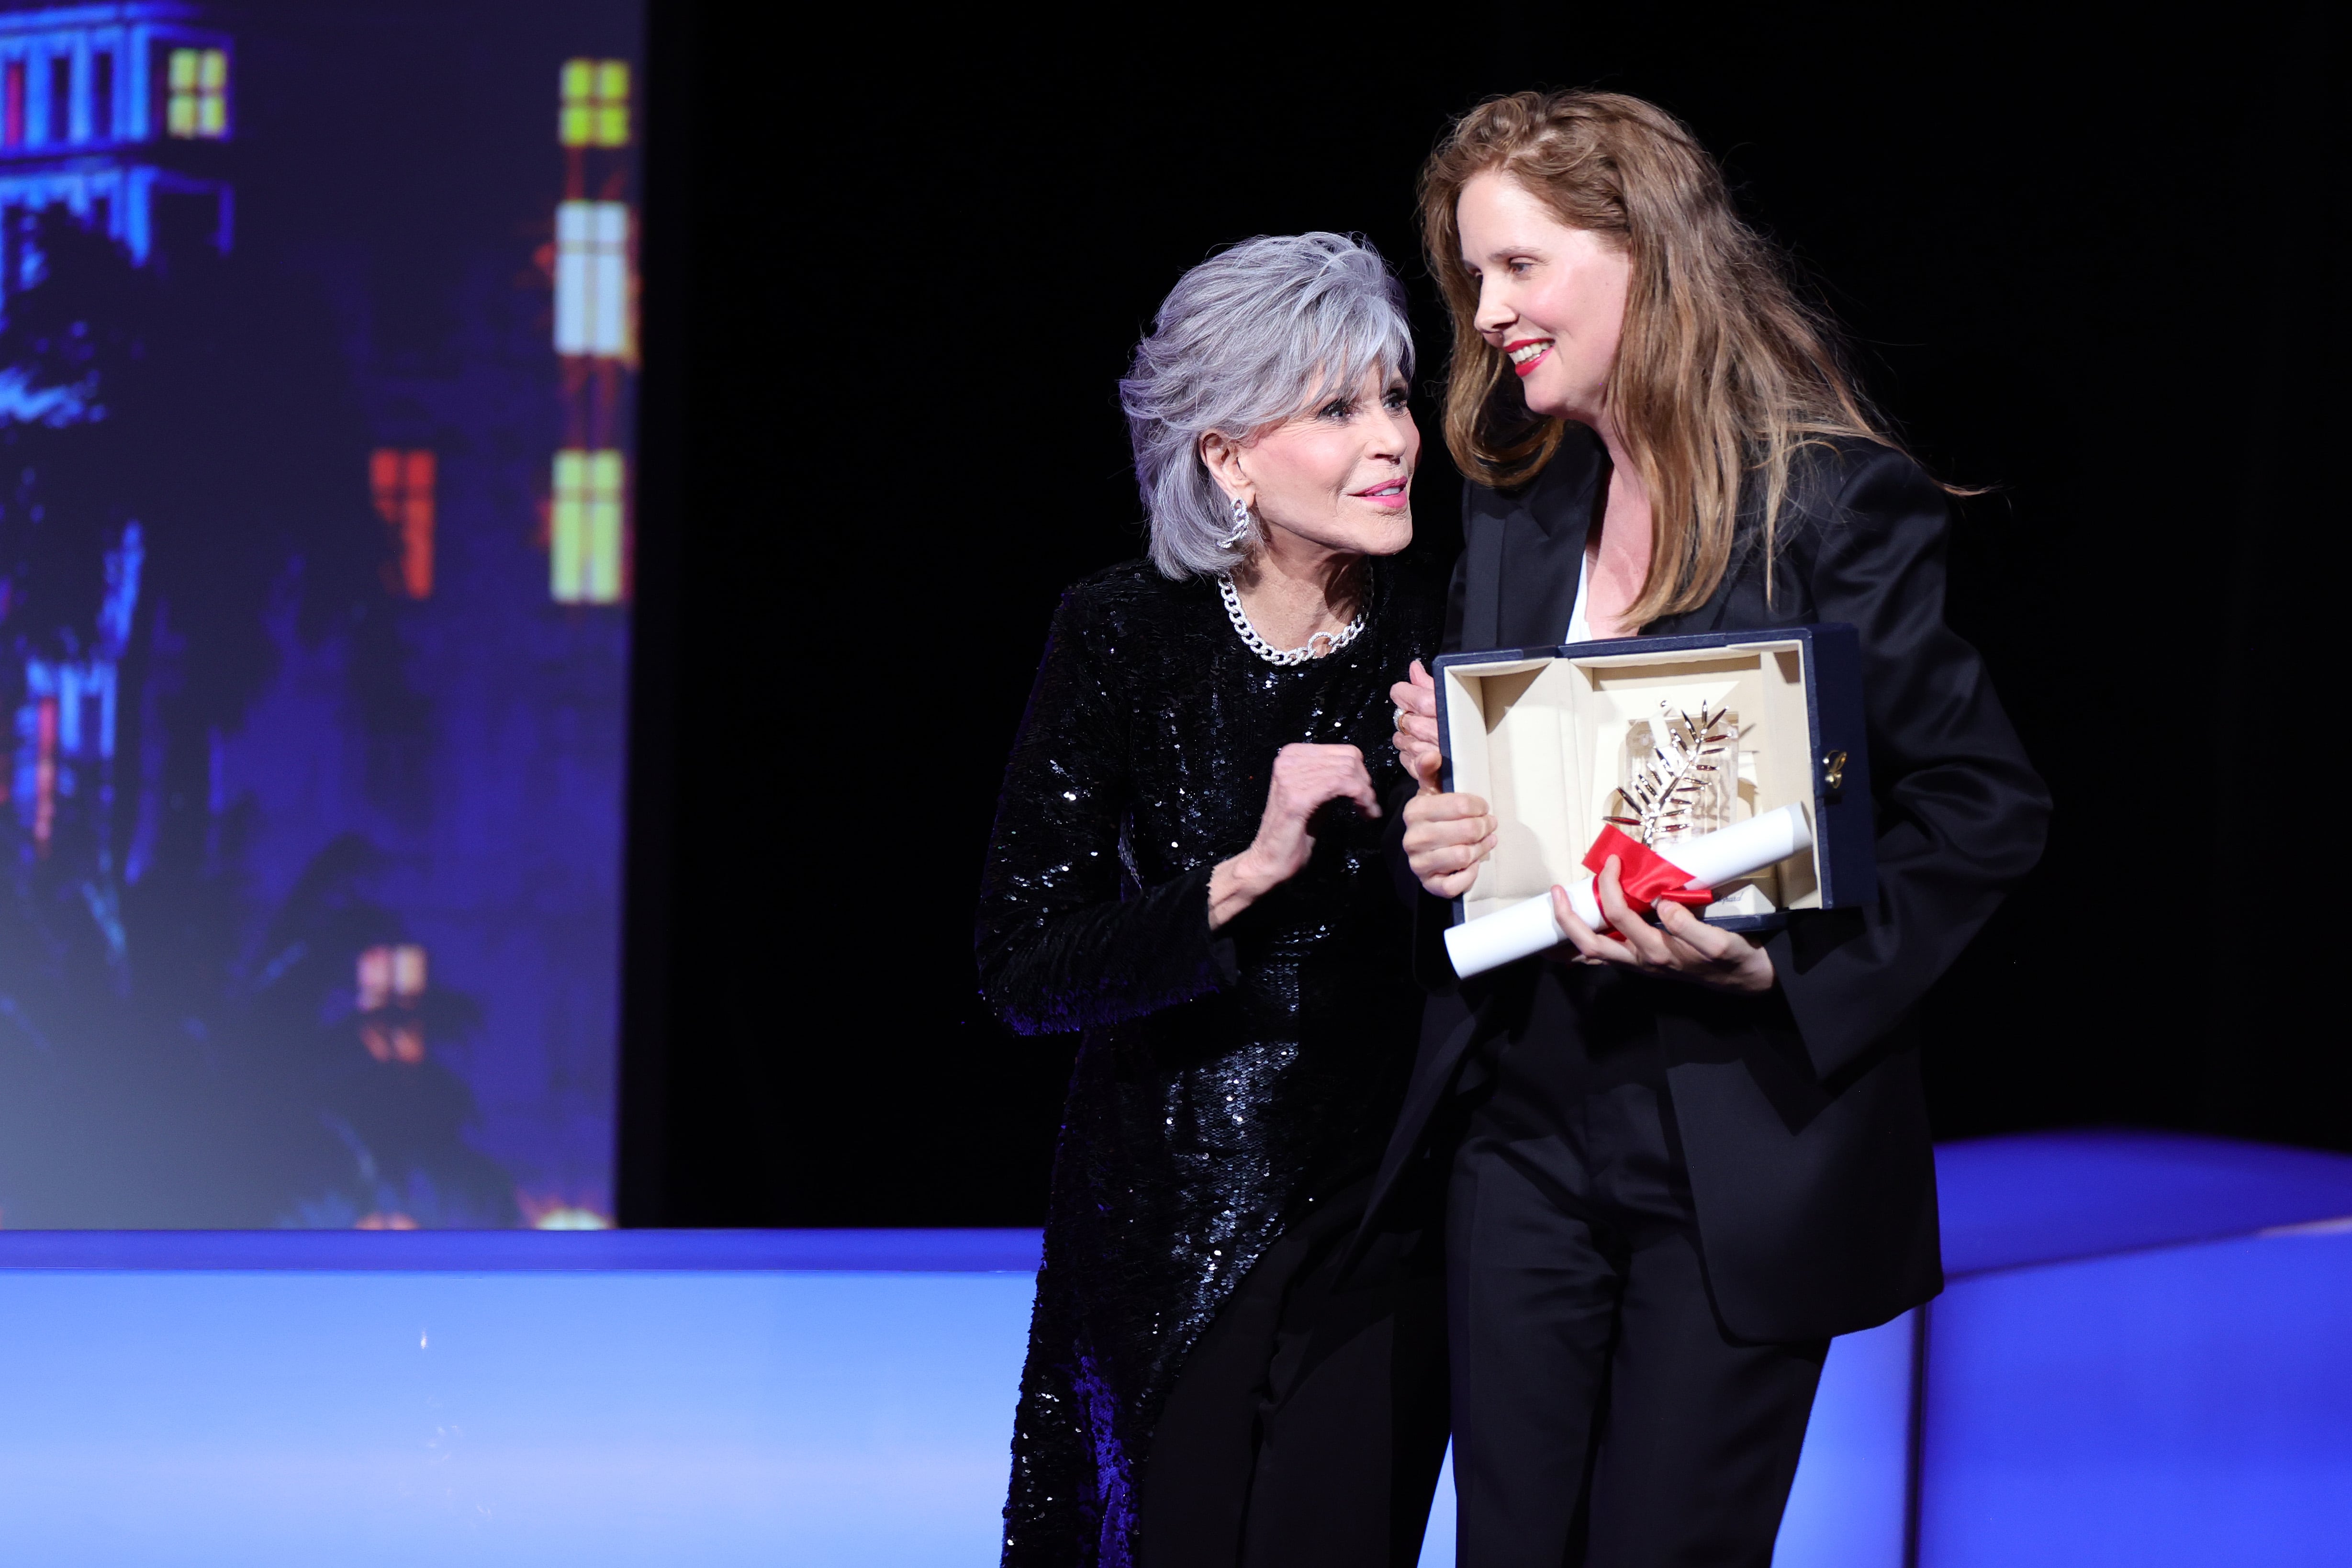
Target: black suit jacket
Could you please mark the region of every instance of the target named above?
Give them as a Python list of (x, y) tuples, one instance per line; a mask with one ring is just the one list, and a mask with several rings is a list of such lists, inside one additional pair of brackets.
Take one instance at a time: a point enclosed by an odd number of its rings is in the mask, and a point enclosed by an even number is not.
[[(1769, 604), (1760, 532), (1751, 511), (1725, 579), (1705, 605), (1643, 628), (1654, 636), (1845, 621), (1860, 630), (1876, 833), (1878, 901), (1869, 908), (1796, 912), (1768, 944), (1780, 984), (1768, 998), (1732, 997), (1676, 981), (1645, 981), (1666, 1070), (1669, 1111), (1688, 1170), (1709, 1285), (1724, 1324), (1741, 1339), (1790, 1343), (1871, 1327), (1934, 1295), (1942, 1288), (1933, 1163), (1918, 1063), (1906, 1016), (2041, 853), (2050, 805), (1974, 650), (1943, 622), (1948, 498), (1907, 457), (1860, 440), (1812, 448), (1801, 457), (1781, 516)], [(1516, 494), (1466, 487), (1464, 550), (1453, 577), (1446, 651), (1557, 644), (1564, 636), (1606, 456), (1590, 433), (1571, 425), (1570, 439), (1534, 483)], [(1391, 811), (1391, 864), (1416, 908), (1416, 964), (1433, 993), (1407, 1104), (1374, 1191), (1372, 1225), (1409, 1168), (1443, 1158), (1427, 1133), (1474, 1045), (1519, 1031), (1565, 1002), (1561, 973), (1538, 960), (1457, 984), (1441, 945), (1451, 907), (1421, 892), (1402, 861), (1401, 809)]]

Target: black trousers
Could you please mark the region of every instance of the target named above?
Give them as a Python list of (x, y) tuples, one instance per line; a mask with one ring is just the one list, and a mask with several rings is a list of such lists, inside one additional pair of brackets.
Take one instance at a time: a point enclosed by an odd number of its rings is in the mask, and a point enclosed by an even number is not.
[(1448, 1300), (1460, 1568), (1768, 1568), (1827, 1346), (1737, 1343), (1721, 1328), (1708, 1297), (1687, 1181), (1664, 1103), (1664, 1076), (1643, 1031), (1591, 1027), (1612, 1012), (1627, 1024), (1625, 977), (1561, 976), (1558, 1000), (1582, 1005), (1538, 1009), (1537, 1021), (1465, 1074), (1465, 1123), (1448, 1192)]
[(1140, 1568), (1413, 1568), (1447, 1439), (1443, 1281), (1439, 1262), (1397, 1242), (1342, 1279), (1338, 1265), (1360, 1220), (1368, 1178), (1335, 1194), (1286, 1232), (1247, 1274), (1191, 1355), (1156, 1424), (1141, 1506)]

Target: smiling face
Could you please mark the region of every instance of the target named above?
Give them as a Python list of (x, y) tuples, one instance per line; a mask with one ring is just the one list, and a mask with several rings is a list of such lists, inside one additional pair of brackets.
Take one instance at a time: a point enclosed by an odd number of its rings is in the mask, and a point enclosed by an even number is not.
[(1475, 325), (1486, 342), (1509, 356), (1531, 411), (1598, 426), (1606, 413), (1606, 391), (1622, 334), (1631, 262), (1612, 237), (1565, 225), (1538, 199), (1506, 174), (1491, 171), (1473, 176), (1462, 188), (1455, 210), (1465, 265), (1480, 289)]
[(1246, 500), (1267, 528), (1267, 548), (1286, 553), (1298, 543), (1347, 554), (1388, 555), (1402, 550), (1412, 541), (1410, 487), (1421, 444), (1402, 374), (1372, 369), (1353, 390), (1322, 396), (1288, 418), (1238, 441), (1215, 432), (1202, 438), (1201, 456), (1228, 496)]

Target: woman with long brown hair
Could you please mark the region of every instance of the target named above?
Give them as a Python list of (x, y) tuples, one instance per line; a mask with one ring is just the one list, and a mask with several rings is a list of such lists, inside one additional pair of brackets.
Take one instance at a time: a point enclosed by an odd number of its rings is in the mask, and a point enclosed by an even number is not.
[(1776, 255), (1737, 217), (1718, 167), (1677, 120), (1639, 99), (1580, 91), (1497, 98), (1464, 117), (1423, 172), (1424, 240), (1454, 324), (1445, 436), (1470, 485), (1444, 646), (1450, 651), (1827, 622), (1853, 623), (1862, 647), (1880, 894), (1864, 909), (1801, 911), (1759, 942), (1662, 903), (1656, 926), (1628, 910), (1611, 860), (1598, 893), (1616, 936), (1594, 932), (1555, 889), (1555, 916), (1570, 941), (1551, 956), (1457, 982), (1436, 938), (1497, 837), (1486, 802), (1438, 789), (1433, 689), (1420, 664), (1395, 689), (1398, 750), (1417, 779), (1394, 848), (1421, 887), (1415, 963), (1432, 992), (1412, 1090), (1371, 1203), (1375, 1210), (1444, 1129), (1455, 1470), (1464, 1565), (1768, 1564), (1829, 1338), (1887, 1321), (1941, 1289), (1933, 1170), (1916, 1046), (1903, 1020), (2039, 855), (2049, 805), (1974, 653), (1942, 616), (1948, 496), (1890, 437), (1842, 368), (1832, 329), (1792, 291)]

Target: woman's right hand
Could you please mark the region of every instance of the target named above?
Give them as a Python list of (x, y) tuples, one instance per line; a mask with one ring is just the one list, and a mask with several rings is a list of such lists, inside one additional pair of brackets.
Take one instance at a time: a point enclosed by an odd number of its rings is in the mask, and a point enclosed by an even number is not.
[(1247, 850), (1214, 868), (1209, 888), (1209, 924), (1213, 931), (1305, 867), (1315, 846), (1308, 822), (1317, 810), (1335, 798), (1353, 801), (1369, 817), (1382, 816), (1361, 752), (1353, 745), (1293, 743), (1278, 751), (1270, 780), (1268, 797), (1257, 834)]
[(1408, 773), (1419, 779), (1428, 760), (1442, 765), (1443, 757), (1436, 720), (1436, 693), (1433, 679), (1417, 658), (1410, 664), (1407, 679), (1393, 684), (1391, 694), (1395, 706), (1393, 745)]
[(1412, 871), (1427, 893), (1448, 900), (1464, 895), (1475, 880), (1478, 866), (1496, 847), (1498, 824), (1484, 799), (1475, 795), (1440, 791), (1437, 782), (1441, 760), (1433, 747), (1412, 759), (1421, 789), (1404, 808), (1405, 831), (1401, 841)]

